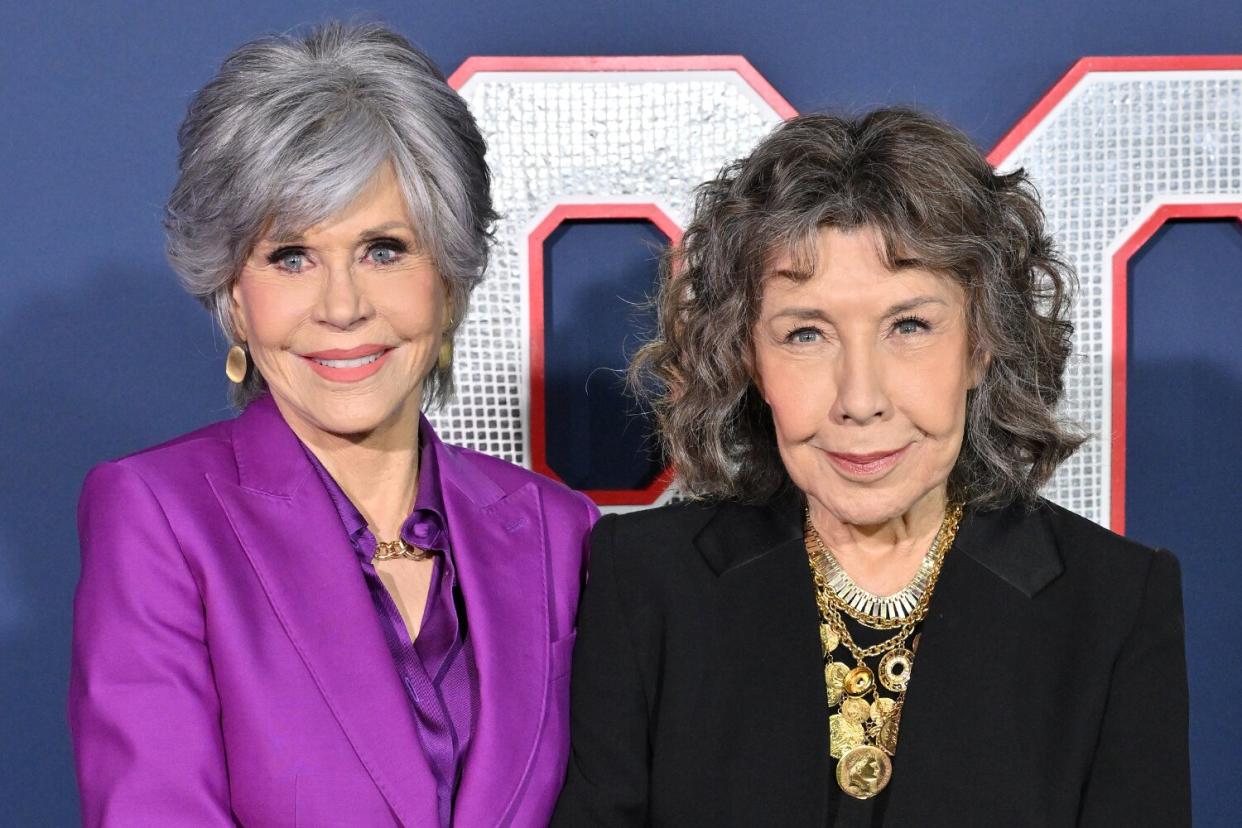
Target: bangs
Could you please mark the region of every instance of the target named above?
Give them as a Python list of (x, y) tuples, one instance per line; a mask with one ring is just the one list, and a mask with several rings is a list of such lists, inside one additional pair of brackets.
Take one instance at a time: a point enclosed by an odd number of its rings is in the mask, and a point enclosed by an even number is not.
[(291, 134), (269, 154), (279, 162), (254, 170), (253, 180), (267, 182), (271, 188), (266, 192), (256, 192), (255, 212), (265, 218), (264, 232), (278, 238), (291, 238), (339, 213), (355, 201), (386, 163), (394, 163), (395, 171), (405, 190), (401, 166), (396, 161), (393, 142), (383, 121), (374, 117), (357, 117), (357, 113), (346, 113), (335, 118), (322, 120)]

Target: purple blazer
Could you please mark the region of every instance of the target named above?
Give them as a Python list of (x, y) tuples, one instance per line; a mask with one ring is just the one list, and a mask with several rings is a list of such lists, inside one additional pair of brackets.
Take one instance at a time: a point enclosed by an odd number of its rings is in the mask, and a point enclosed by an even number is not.
[[(85, 825), (430, 826), (438, 824), (435, 781), (421, 747), (411, 711), (357, 562), (336, 510), (299, 443), (270, 398), (262, 398), (238, 417), (91, 470), (78, 508), (83, 572), (76, 595), (69, 711)], [(457, 795), (453, 822), (461, 826), (545, 826), (562, 783), (568, 754), (568, 679), (589, 529), (599, 513), (587, 499), (538, 474), (470, 450), (445, 445), (439, 474), (478, 675), (480, 708)]]

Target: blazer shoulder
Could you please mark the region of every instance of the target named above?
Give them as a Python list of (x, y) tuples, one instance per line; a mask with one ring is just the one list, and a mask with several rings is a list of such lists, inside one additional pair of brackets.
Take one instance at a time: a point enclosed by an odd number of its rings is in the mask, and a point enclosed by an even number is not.
[(1063, 575), (1101, 612), (1112, 612), (1119, 619), (1132, 619), (1138, 615), (1141, 604), (1151, 595), (1180, 595), (1181, 574), (1178, 560), (1169, 550), (1153, 548), (1118, 534), (1058, 505), (1046, 502), (1041, 505), (1047, 525), (1055, 538), (1064, 568)]
[(706, 565), (701, 548), (702, 539), (713, 534), (719, 529), (732, 538), (738, 537), (737, 530), (744, 534), (748, 525), (759, 522), (759, 517), (748, 513), (758, 508), (723, 501), (696, 500), (679, 502), (653, 508), (604, 516), (596, 526), (592, 535), (592, 555), (614, 561), (618, 568), (644, 580), (653, 578), (658, 581), (677, 571), (695, 570)]
[(567, 509), (578, 512), (586, 511), (592, 524), (598, 516), (598, 510), (589, 498), (558, 481), (516, 464), (470, 448), (450, 443), (442, 443), (443, 450), (462, 463), (488, 478), (503, 490), (506, 496), (531, 483), (538, 489), (545, 507)]
[(658, 547), (665, 550), (691, 546), (698, 535), (722, 509), (728, 510), (731, 505), (713, 501), (694, 500), (679, 502), (656, 507), (608, 515), (605, 519), (611, 525), (607, 528), (612, 543), (619, 549)]
[(1077, 561), (1089, 561), (1105, 567), (1137, 567), (1144, 571), (1156, 560), (1162, 558), (1176, 559), (1168, 550), (1154, 548), (1116, 533), (1051, 501), (1042, 500), (1039, 506), (1053, 532), (1063, 556), (1067, 558), (1067, 564)]
[(87, 481), (106, 476), (109, 471), (116, 472), (125, 471), (137, 476), (157, 495), (172, 493), (184, 489), (196, 489), (205, 484), (205, 473), (229, 474), (235, 481), (237, 474), (231, 436), (233, 419), (214, 423), (148, 448), (94, 466), (87, 475)]

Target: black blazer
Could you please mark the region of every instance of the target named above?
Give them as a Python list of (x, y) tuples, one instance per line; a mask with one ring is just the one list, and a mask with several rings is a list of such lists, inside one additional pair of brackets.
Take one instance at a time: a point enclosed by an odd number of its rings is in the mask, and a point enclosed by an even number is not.
[[(1140, 546), (1045, 501), (1032, 512), (1016, 507), (990, 512), (967, 511), (934, 593), (908, 690), (886, 808), (876, 822), (894, 826), (1181, 826), (1190, 824), (1187, 689), (1179, 568), (1173, 555)], [(554, 826), (829, 826), (829, 786), (835, 786), (813, 583), (802, 540), (801, 499), (787, 495), (766, 506), (695, 502), (602, 519), (594, 530), (590, 578), (582, 601), (571, 685), (571, 756), (566, 783), (553, 820)]]

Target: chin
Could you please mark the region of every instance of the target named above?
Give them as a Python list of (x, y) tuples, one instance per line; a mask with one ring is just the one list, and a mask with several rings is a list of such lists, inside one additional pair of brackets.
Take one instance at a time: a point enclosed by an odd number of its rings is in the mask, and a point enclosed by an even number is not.
[(306, 418), (312, 425), (322, 431), (341, 436), (363, 435), (370, 433), (396, 417), (402, 408), (401, 400), (380, 399), (378, 395), (366, 394), (352, 397), (331, 395), (326, 399), (321, 396), (308, 400), (304, 410)]
[(840, 521), (855, 526), (878, 526), (905, 515), (921, 497), (920, 493), (909, 491), (887, 491), (881, 488), (863, 487), (847, 483), (843, 489), (834, 488), (819, 495), (812, 492), (823, 506)]

